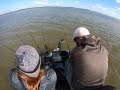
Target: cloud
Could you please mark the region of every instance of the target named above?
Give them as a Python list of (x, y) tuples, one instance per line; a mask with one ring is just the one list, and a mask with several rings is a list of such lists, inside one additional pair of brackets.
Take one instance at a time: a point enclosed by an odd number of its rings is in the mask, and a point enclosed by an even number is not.
[(75, 3), (80, 3), (80, 1), (76, 0)]
[(62, 5), (58, 2), (55, 2), (54, 4), (55, 6), (59, 6)]
[[(99, 12), (100, 13), (107, 14), (105, 15), (111, 16), (117, 18), (119, 18), (120, 20), (120, 11), (119, 13), (120, 8), (110, 8), (103, 6), (100, 4), (96, 4), (94, 5), (89, 5), (89, 7), (87, 7), (87, 9)], [(90, 7), (92, 8), (89, 8)]]
[(117, 8), (117, 10), (120, 10), (120, 8)]
[(0, 15), (4, 14), (2, 13), (4, 12), (0, 12)]
[(120, 3), (120, 0), (116, 0), (117, 3)]
[(32, 2), (32, 4), (39, 5), (48, 5), (48, 0), (39, 0)]
[[(104, 5), (97, 3), (99, 4), (87, 4), (81, 3), (81, 5), (79, 5), (79, 8), (82, 8), (94, 11), (107, 15), (112, 17), (120, 19), (120, 7), (116, 7), (115, 5), (115, 7), (111, 7), (103, 6)], [(120, 0), (119, 0), (119, 1), (120, 1)]]

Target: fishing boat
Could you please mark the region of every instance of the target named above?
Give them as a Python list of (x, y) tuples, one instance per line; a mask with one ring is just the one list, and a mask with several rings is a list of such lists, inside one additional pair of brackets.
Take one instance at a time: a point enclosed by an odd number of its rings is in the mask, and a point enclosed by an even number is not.
[[(120, 75), (119, 54), (120, 47), (119, 42), (119, 33), (117, 30), (120, 28), (119, 21), (115, 19), (98, 13), (83, 9), (74, 8), (68, 7), (69, 8), (63, 7), (43, 7), (41, 8), (34, 8), (23, 10), (18, 11), (0, 16), (0, 31), (1, 29), (0, 36), (0, 59), (2, 63), (0, 65), (1, 74), (0, 81), (2, 81), (0, 88), (3, 90), (13, 90), (13, 89), (9, 83), (8, 79), (8, 75), (9, 69), (15, 66), (15, 63), (14, 56), (17, 49), (20, 45), (31, 45), (36, 48), (40, 56), (42, 56), (42, 67), (44, 67), (45, 62), (51, 62), (51, 67), (56, 71), (58, 78), (57, 84), (56, 85), (56, 89), (59, 90), (69, 90), (70, 86), (65, 75), (65, 63), (68, 59), (69, 57), (70, 49), (73, 48), (74, 44), (72, 39), (72, 33), (75, 28), (79, 26), (85, 26), (89, 28), (92, 33), (101, 37), (102, 38), (102, 42), (105, 46), (109, 52), (109, 69), (107, 78), (105, 84), (108, 85), (112, 85), (119, 89), (120, 83)], [(60, 38), (64, 38), (64, 41), (63, 39), (59, 41)], [(108, 89), (103, 89), (106, 90), (110, 90)], [(57, 47), (57, 43), (58, 41), (58, 45)], [(63, 47), (62, 49), (62, 45), (64, 45)], [(63, 44), (61, 43), (66, 42)], [(110, 37), (113, 36), (112, 38)]]
[[(69, 58), (69, 54), (70, 50), (67, 51), (63, 50), (62, 49), (62, 44), (64, 41), (64, 39), (61, 39), (58, 44), (58, 47), (51, 52), (46, 52), (42, 54), (42, 68), (43, 66), (43, 69), (46, 64), (47, 61), (47, 65), (49, 62), (50, 67), (52, 67), (55, 71), (57, 75), (57, 77), (56, 90), (71, 90), (70, 86), (71, 87), (68, 81), (69, 81), (66, 76), (66, 63)], [(101, 88), (94, 89), (95, 90), (115, 90), (117, 89), (113, 86), (109, 85), (105, 85), (103, 86), (99, 87)], [(82, 89), (85, 90), (93, 90), (93, 89)]]

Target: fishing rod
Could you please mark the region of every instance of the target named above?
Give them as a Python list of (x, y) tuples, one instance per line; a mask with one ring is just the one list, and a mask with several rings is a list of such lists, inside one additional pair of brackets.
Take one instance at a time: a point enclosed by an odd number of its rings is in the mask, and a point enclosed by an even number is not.
[(1, 43), (3, 46), (14, 52), (16, 52), (16, 51), (6, 45), (2, 43)]
[(48, 48), (46, 44), (44, 33), (41, 25), (42, 34), (45, 47), (47, 53), (48, 52), (49, 52)]
[(26, 45), (24, 41), (16, 34), (16, 35), (21, 41), (24, 45)]
[(66, 39), (68, 49), (69, 51), (69, 56), (70, 54), (70, 49), (67, 38), (65, 31), (64, 30), (65, 41)]
[(40, 49), (36, 42), (34, 38), (28, 28), (28, 31), (33, 40), (37, 47), (40, 52)]
[[(64, 32), (65, 40), (66, 40), (68, 49), (69, 51), (69, 56), (70, 54), (70, 49), (67, 38), (66, 34), (64, 29), (63, 28)], [(66, 25), (64, 24), (63, 24), (64, 26)], [(60, 23), (59, 25), (61, 25)], [(56, 20), (57, 20), (57, 19), (56, 18)], [(56, 24), (57, 24), (57, 23), (56, 22)], [(61, 29), (62, 29), (62, 28), (61, 27)]]
[(118, 76), (119, 80), (120, 80), (120, 76), (116, 68), (114, 63), (113, 62), (113, 67), (117, 76)]

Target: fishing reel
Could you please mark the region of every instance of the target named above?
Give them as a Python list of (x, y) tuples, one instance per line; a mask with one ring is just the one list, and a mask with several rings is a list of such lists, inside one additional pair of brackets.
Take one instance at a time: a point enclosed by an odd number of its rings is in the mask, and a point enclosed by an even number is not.
[(53, 62), (51, 61), (51, 57), (49, 57), (49, 52), (46, 52), (42, 54), (41, 57), (41, 68), (44, 68), (46, 66), (53, 67)]

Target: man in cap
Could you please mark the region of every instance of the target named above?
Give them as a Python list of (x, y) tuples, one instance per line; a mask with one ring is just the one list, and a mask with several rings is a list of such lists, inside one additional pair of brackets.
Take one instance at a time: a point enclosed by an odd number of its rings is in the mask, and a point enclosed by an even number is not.
[(49, 68), (46, 65), (45, 69), (40, 69), (41, 65), (41, 59), (37, 51), (36, 50), (36, 49), (29, 45), (22, 45), (24, 46), (20, 46), (16, 52), (16, 59), (17, 67), (11, 70), (9, 74), (9, 78), (13, 86), (18, 90), (27, 90), (25, 89), (30, 90), (55, 90), (55, 87), (57, 79), (56, 74), (53, 69)]
[(90, 35), (90, 32), (84, 27), (78, 27), (74, 32), (73, 37), (76, 44), (76, 47), (71, 51), (69, 63), (70, 61), (72, 66), (73, 71), (72, 76), (72, 86), (74, 90), (98, 90), (97, 88), (101, 87), (104, 83), (105, 79), (107, 75), (108, 67), (108, 52), (105, 48), (105, 47), (101, 45), (101, 39), (99, 37), (92, 35)]

